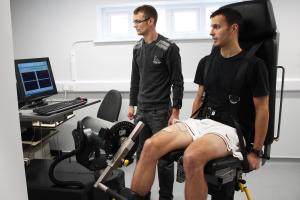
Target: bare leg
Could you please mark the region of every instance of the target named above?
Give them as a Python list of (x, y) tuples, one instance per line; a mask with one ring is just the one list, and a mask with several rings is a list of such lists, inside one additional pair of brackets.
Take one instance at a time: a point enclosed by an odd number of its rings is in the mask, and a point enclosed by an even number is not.
[(222, 138), (214, 134), (208, 134), (196, 140), (189, 145), (184, 154), (184, 168), (186, 177), (185, 192), (185, 200), (205, 200), (207, 197), (208, 190), (206, 181), (204, 175), (204, 168), (207, 162), (211, 160), (216, 158), (223, 157), (229, 154), (229, 152), (225, 143)]
[(187, 147), (192, 141), (192, 137), (187, 133), (179, 132), (180, 131), (173, 132), (161, 131), (147, 140), (144, 145), (140, 158), (136, 166), (132, 181), (131, 188), (132, 190), (142, 196), (145, 196), (151, 189), (154, 180), (155, 174), (156, 166), (158, 159), (167, 153), (173, 150)]

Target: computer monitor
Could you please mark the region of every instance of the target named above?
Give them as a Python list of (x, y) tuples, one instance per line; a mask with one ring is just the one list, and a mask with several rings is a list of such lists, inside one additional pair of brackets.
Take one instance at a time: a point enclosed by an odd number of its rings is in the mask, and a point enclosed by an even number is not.
[(17, 83), (18, 95), (18, 99), (19, 103), (35, 106), (43, 104), (44, 106), (45, 102), (43, 99), (52, 95), (57, 94), (57, 90), (50, 63), (49, 58), (45, 57), (46, 58), (41, 58), (21, 59), (15, 60), (15, 68)]

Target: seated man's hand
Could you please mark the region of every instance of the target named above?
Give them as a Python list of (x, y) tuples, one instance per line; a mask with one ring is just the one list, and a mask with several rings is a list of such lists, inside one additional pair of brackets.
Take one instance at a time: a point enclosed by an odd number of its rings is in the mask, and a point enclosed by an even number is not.
[(259, 168), (260, 166), (260, 164), (261, 158), (260, 158), (256, 155), (254, 153), (250, 153), (247, 155), (248, 163), (249, 161), (249, 166), (251, 170), (255, 170)]

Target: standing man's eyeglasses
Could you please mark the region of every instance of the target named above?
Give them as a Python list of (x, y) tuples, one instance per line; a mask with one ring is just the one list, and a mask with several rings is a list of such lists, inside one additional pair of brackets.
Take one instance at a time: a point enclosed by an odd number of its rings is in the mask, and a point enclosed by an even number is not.
[(146, 21), (150, 19), (150, 17), (147, 18), (143, 20), (134, 20), (133, 23), (134, 24), (136, 25)]

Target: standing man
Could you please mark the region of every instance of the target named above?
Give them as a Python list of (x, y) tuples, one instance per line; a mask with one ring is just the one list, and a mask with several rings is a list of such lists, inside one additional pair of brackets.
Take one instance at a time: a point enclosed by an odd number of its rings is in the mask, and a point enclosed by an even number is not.
[[(132, 72), (131, 76), (130, 101), (128, 111), (128, 117), (130, 120), (135, 119), (135, 124), (139, 121), (144, 121), (145, 127), (139, 136), (139, 146), (137, 152), (137, 161), (139, 159), (145, 140), (163, 128), (172, 124), (174, 119), (179, 119), (179, 111), (182, 105), (183, 91), (183, 78), (181, 68), (181, 59), (177, 45), (173, 42), (156, 32), (157, 12), (154, 7), (148, 5), (144, 5), (134, 9), (133, 21), (137, 34), (144, 37), (136, 43), (133, 50)], [(159, 200), (169, 200), (173, 199), (174, 163), (168, 164), (163, 160), (158, 160), (158, 174), (160, 190), (159, 191)], [(135, 116), (134, 106), (137, 106), (137, 111)], [(172, 102), (170, 97), (171, 92), (172, 87)]]

